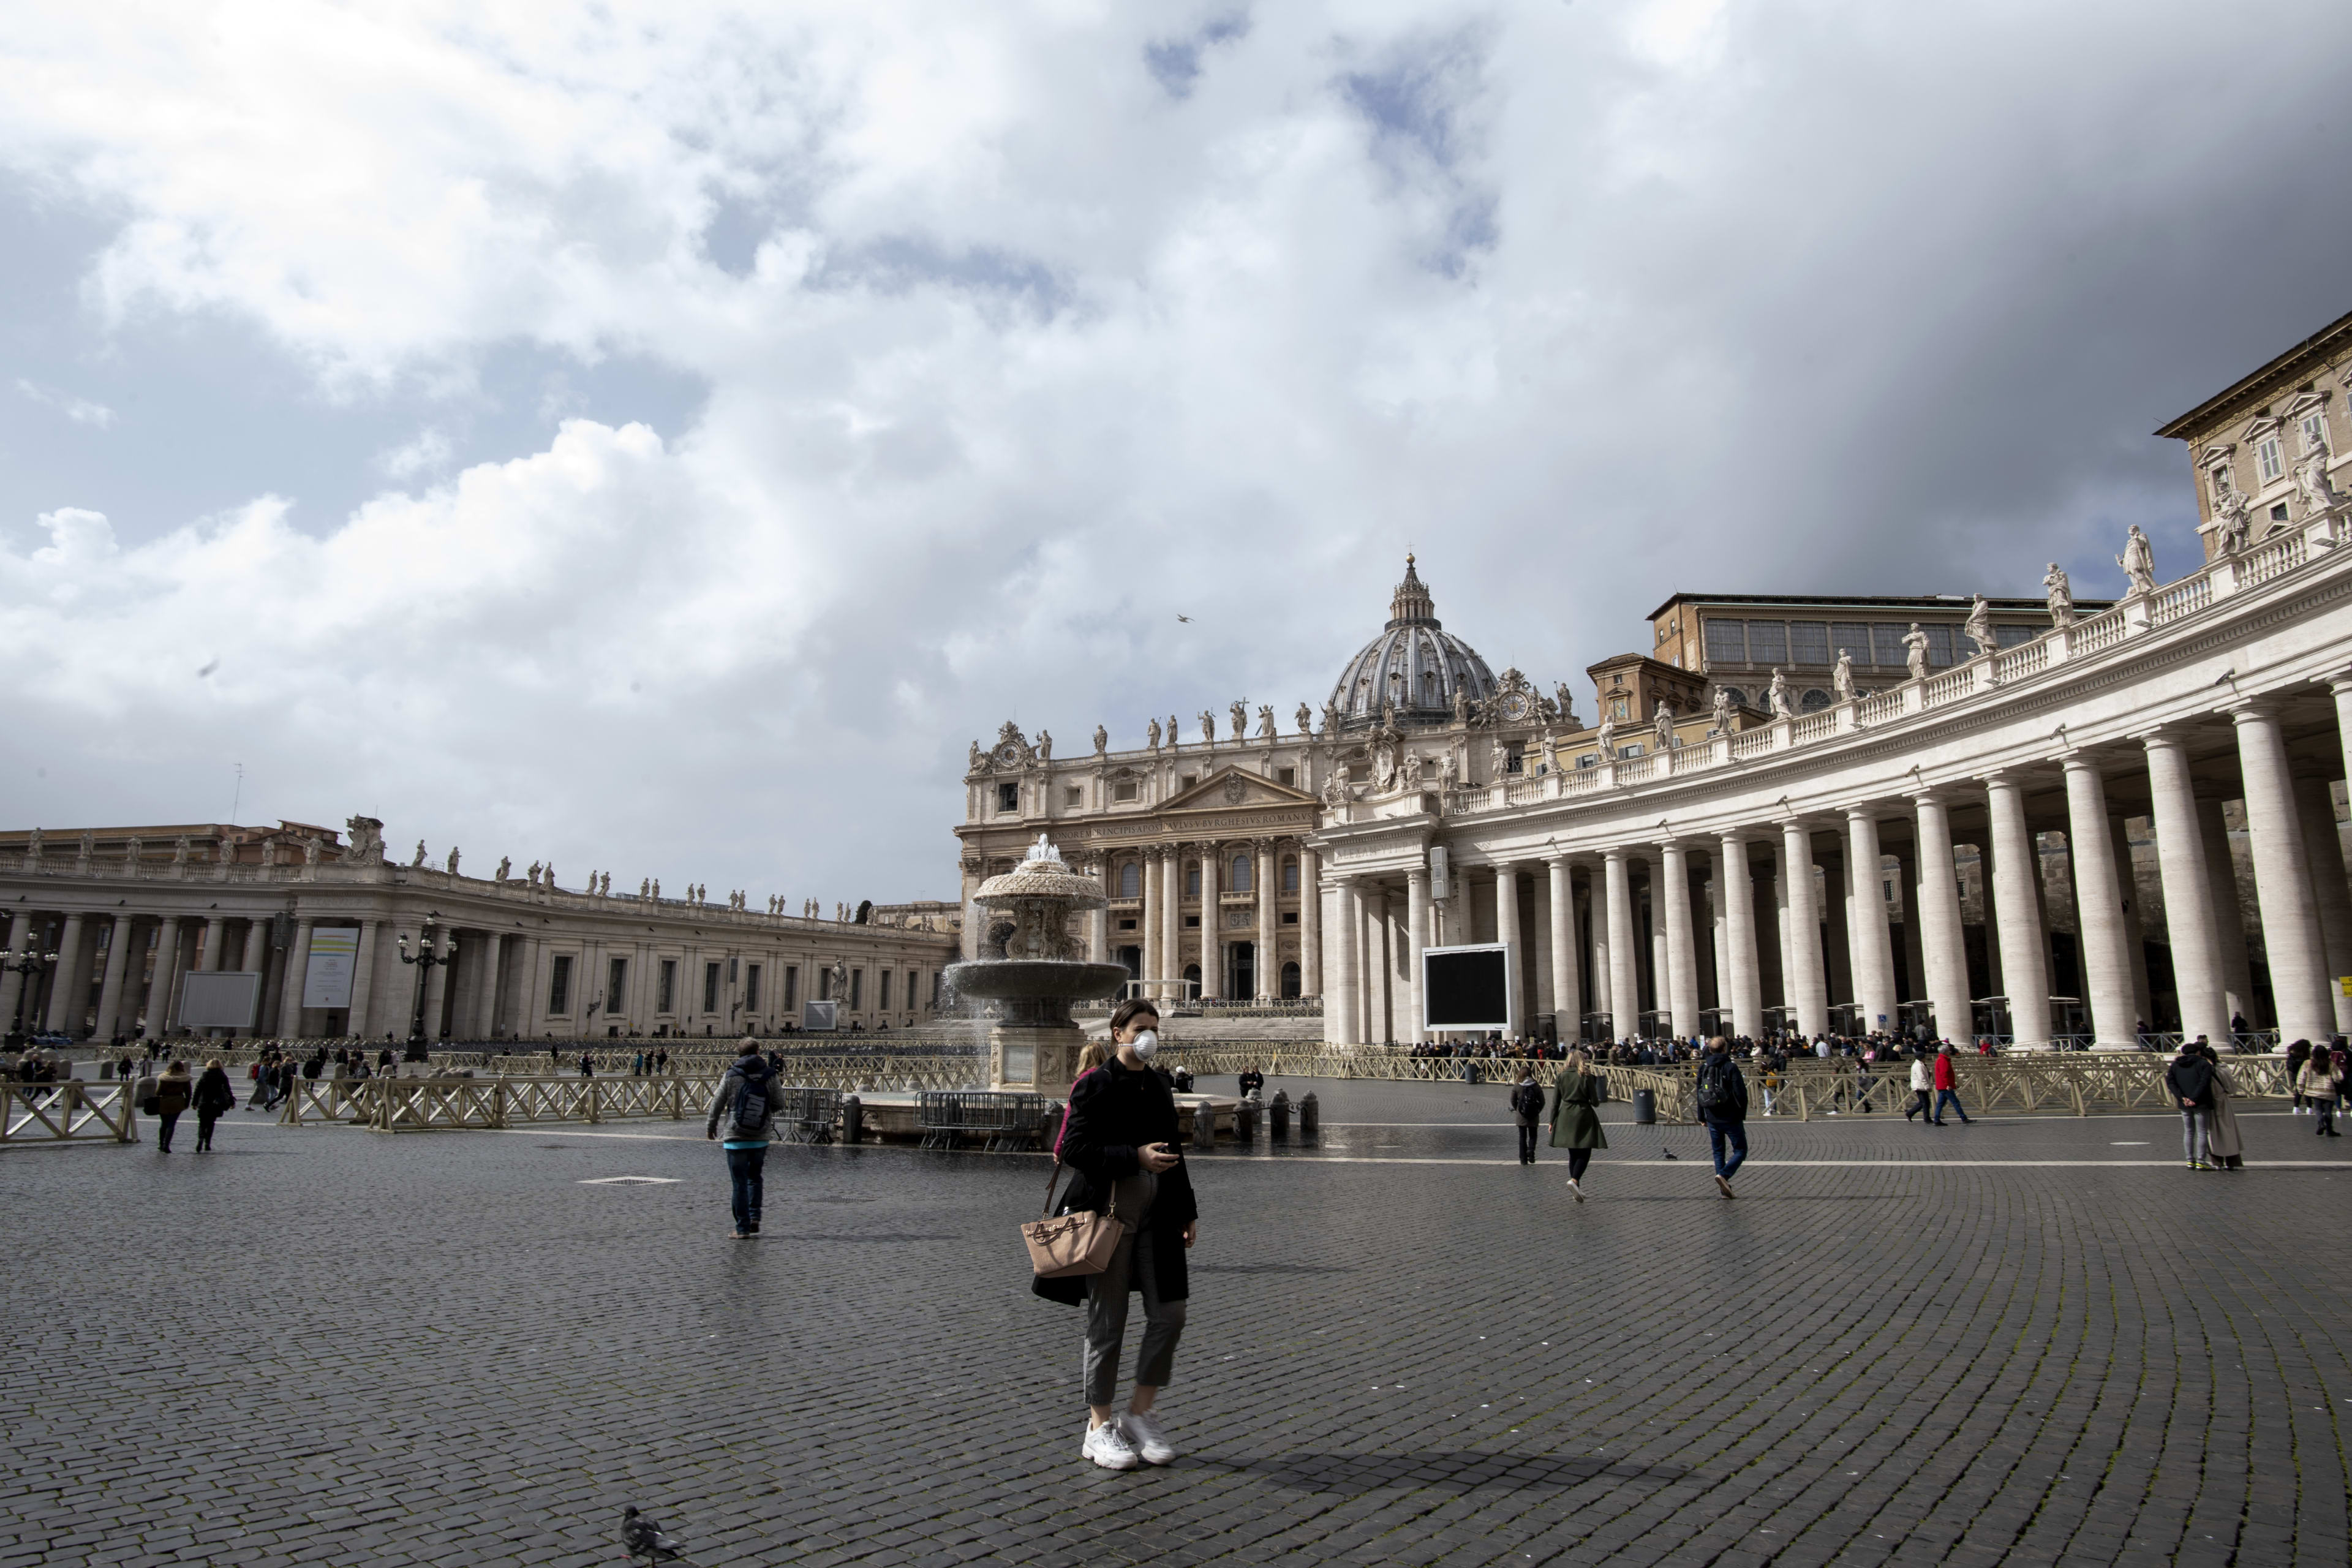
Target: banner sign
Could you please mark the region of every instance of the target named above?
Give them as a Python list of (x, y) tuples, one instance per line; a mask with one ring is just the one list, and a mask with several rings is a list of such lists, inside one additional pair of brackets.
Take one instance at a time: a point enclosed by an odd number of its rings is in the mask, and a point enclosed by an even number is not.
[(358, 927), (314, 927), (312, 933), (302, 992), (302, 1008), (347, 1008), (351, 1005), (359, 936)]
[(200, 971), (185, 974), (179, 1022), (193, 1029), (214, 1027), (237, 1028), (254, 1026), (257, 1017), (262, 976), (258, 972)]

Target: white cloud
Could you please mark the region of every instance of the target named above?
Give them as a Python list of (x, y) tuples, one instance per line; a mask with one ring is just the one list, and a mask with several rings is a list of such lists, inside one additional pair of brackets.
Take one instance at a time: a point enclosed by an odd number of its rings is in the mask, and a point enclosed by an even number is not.
[[(1074, 739), (1244, 695), (1288, 712), (1374, 627), (1409, 539), (1454, 630), (1547, 680), (1635, 642), (1638, 613), (1673, 588), (2029, 589), (2052, 554), (2103, 567), (2124, 520), (2147, 521), (2179, 550), (2188, 481), (2144, 430), (2330, 316), (2347, 219), (2260, 179), (2281, 128), (2326, 112), (2347, 24), (2339, 7), (2257, 4), (2224, 36), (2138, 6), (1903, 8), (1811, 0), (1775, 6), (1483, 5), (994, 8), (940, 4), (550, 8), (500, 0), (372, 7), (241, 0), (140, 14), (51, 6), (0, 40), (0, 161), (42, 192), (120, 218), (87, 272), (94, 347), (215, 314), (258, 325), (330, 395), (358, 410), (392, 384), (435, 387), (447, 414), (406, 415), (362, 450), (397, 489), (340, 519), (270, 496), (127, 548), (91, 510), (45, 511), (46, 545), (0, 552), (0, 654), (24, 673), (30, 741), (90, 760), (78, 800), (179, 816), (184, 773), (98, 768), (96, 758), (241, 756), (289, 816), (370, 810), (436, 842), (494, 834), (524, 858), (831, 897), (941, 888), (963, 742), (1009, 715)], [(690, 427), (572, 419), (543, 448), (450, 472), (487, 358), (515, 342), (590, 362), (635, 355), (709, 388)], [(2263, 94), (2184, 93), (2180, 83), (2254, 79)]]
[(34, 402), (61, 413), (73, 423), (106, 429), (112, 427), (117, 416), (115, 411), (102, 404), (38, 384), (20, 377), (15, 384), (21, 394)]

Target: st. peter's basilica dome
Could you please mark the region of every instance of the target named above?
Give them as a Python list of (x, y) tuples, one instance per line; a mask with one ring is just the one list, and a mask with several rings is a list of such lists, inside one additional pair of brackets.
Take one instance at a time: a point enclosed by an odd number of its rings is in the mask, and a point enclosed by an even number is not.
[(1443, 631), (1429, 594), (1416, 574), (1413, 557), (1408, 554), (1405, 579), (1396, 587), (1386, 628), (1345, 666), (1329, 699), (1344, 729), (1368, 728), (1379, 721), (1385, 708), (1392, 703), (1398, 724), (1443, 722), (1454, 717), (1457, 692), (1468, 704), (1485, 700), (1496, 690), (1496, 682), (1485, 660), (1462, 639)]

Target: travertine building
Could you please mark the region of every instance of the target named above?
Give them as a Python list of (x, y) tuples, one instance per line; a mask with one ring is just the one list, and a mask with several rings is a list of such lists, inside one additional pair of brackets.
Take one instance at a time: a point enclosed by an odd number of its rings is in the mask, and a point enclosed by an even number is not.
[(2201, 532), (2208, 559), (2240, 551), (2333, 510), (2351, 485), (2344, 469), (2352, 454), (2352, 314), (2346, 315), (2185, 414), (2165, 424), (2156, 434), (2185, 442), (2198, 477)]

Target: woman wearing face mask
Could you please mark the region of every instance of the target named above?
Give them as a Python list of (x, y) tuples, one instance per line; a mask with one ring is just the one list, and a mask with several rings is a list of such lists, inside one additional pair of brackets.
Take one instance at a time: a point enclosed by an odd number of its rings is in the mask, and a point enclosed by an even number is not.
[[(1059, 1159), (1077, 1173), (1055, 1212), (1108, 1211), (1126, 1227), (1107, 1269), (1097, 1275), (1035, 1279), (1034, 1289), (1042, 1296), (1087, 1308), (1083, 1366), (1090, 1417), (1081, 1456), (1104, 1468), (1171, 1464), (1178, 1456), (1152, 1413), (1157, 1394), (1168, 1382), (1185, 1317), (1188, 1285), (1185, 1252), (1195, 1241), (1197, 1209), (1179, 1147), (1176, 1107), (1167, 1081), (1149, 1065), (1158, 1047), (1158, 1011), (1149, 1001), (1130, 1000), (1118, 1006), (1110, 1022), (1115, 1055), (1074, 1085)], [(1141, 1293), (1146, 1321), (1128, 1412), (1118, 1416), (1113, 1405), (1130, 1292)]]

